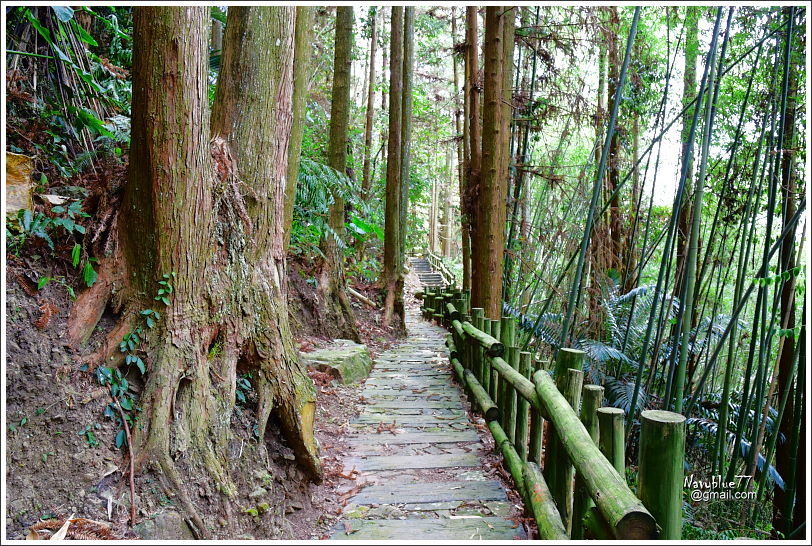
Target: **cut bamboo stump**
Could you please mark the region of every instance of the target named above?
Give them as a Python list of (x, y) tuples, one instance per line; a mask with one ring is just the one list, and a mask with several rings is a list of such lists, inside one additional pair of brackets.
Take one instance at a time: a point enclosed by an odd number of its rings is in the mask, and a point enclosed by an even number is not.
[(597, 414), (600, 432), (599, 435), (599, 446), (601, 451), (621, 475), (625, 477), (625, 442), (624, 423), (625, 413), (621, 408), (607, 407), (602, 407), (597, 410)]
[(682, 497), (683, 489), (685, 437), (685, 417), (681, 414), (658, 410), (650, 410), (641, 412), (641, 426), (639, 452), (639, 479), (638, 494), (644, 505), (651, 511), (661, 528), (661, 539), (680, 540), (682, 525)]
[[(515, 436), (515, 445), (518, 453), (524, 462), (528, 460), (528, 431), (529, 403), (522, 395), (517, 402)], [(521, 352), (519, 356), (519, 373), (529, 381), (531, 371), (532, 355), (528, 352)]]

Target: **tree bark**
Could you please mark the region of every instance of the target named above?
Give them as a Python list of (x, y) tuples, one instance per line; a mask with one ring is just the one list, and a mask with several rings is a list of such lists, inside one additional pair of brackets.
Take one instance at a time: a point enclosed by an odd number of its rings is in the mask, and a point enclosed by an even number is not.
[(363, 198), (368, 201), (371, 184), (371, 160), (372, 138), (374, 115), (374, 93), (376, 78), (377, 32), (377, 10), (372, 14), (371, 21), (371, 32), (369, 56), (369, 66), (367, 100), (364, 139), (364, 157), (362, 183)]
[[(682, 104), (683, 108), (688, 108), (683, 116), (683, 124), (681, 132), (681, 154), (684, 158), (689, 152), (688, 145), (691, 129), (691, 122), (696, 105), (687, 107), (696, 98), (696, 66), (699, 46), (698, 33), (698, 24), (701, 11), (701, 7), (687, 6), (684, 24), (686, 37), (685, 48), (685, 69), (683, 79), (683, 89)], [(693, 154), (687, 159), (687, 170), (684, 199), (679, 212), (677, 231), (675, 284), (673, 294), (676, 298), (680, 297), (683, 289), (685, 262), (692, 218), (692, 193), (694, 169)]]
[[(323, 236), (320, 245), (322, 251), (325, 256), (319, 276), (319, 287), (323, 295), (327, 320), (336, 324), (342, 336), (359, 342), (360, 338), (353, 308), (346, 292), (343, 249), (339, 248), (337, 238), (343, 240), (345, 235), (345, 203), (337, 192), (333, 192), (333, 204), (329, 207), (328, 224), (333, 232)], [(334, 69), (332, 92), (330, 126), (328, 153), (328, 165), (340, 173), (347, 174), (348, 135), (350, 108), (350, 80), (354, 17), (352, 7), (342, 6), (336, 8), (336, 23)]]
[(403, 7), (393, 6), (391, 18), (390, 57), (390, 76), (389, 93), (390, 99), (389, 118), (387, 176), (385, 210), (384, 266), (382, 277), (382, 283), (386, 291), (384, 310), (383, 325), (388, 328), (394, 320), (396, 329), (405, 324), (402, 292), (403, 286), (402, 275), (399, 267), (400, 235), (400, 220), (402, 172), (401, 166), (402, 152), (401, 137), (403, 70)]
[(474, 262), (479, 256), (475, 246), (479, 236), (479, 217), (477, 207), (479, 199), (481, 173), (482, 135), (480, 100), (481, 87), (479, 81), (478, 8), (468, 6), (466, 10), (466, 46), (465, 69), (465, 89), (467, 106), (466, 117), (469, 152), (465, 167), (466, 185), (466, 193), (461, 198), (461, 205), (468, 217), (470, 229), (469, 236), (471, 248), (471, 302), (478, 302), (482, 300), (481, 289), (483, 282), (481, 269), (475, 267)]
[(468, 141), (468, 122), (463, 128), (463, 117), (468, 108), (467, 101), (467, 93), (463, 91), (465, 107), (460, 100), (459, 73), (459, 60), (457, 50), (457, 14), (456, 7), (452, 7), (452, 40), (454, 44), (453, 67), (454, 98), (455, 110), (454, 116), (455, 122), (455, 137), (457, 141), (457, 157), (460, 204), (460, 223), (462, 264), (463, 268), (462, 290), (471, 290), (471, 280), (469, 219), (464, 204), (464, 197), (466, 193), (466, 173), (470, 151)]
[[(482, 176), (479, 189), (477, 226), (474, 245), (472, 242), (472, 289), (476, 289), (476, 299), (472, 293), (472, 307), (483, 307), (487, 317), (495, 318), (501, 316), (502, 273), (504, 248), (504, 231), (506, 215), (505, 197), (507, 177), (510, 102), (505, 105), (506, 87), (505, 71), (507, 62), (512, 56), (512, 35), (514, 10), (501, 7), (486, 7), (485, 40), (483, 54), (485, 62), (484, 73), (484, 100), (482, 130)], [(506, 24), (511, 30), (509, 44), (506, 44)]]
[(415, 20), (414, 7), (404, 7), (403, 42), (403, 84), (401, 104), (402, 109), (401, 122), (402, 133), (401, 138), (401, 196), (399, 204), (400, 224), (400, 234), (399, 238), (400, 250), (398, 257), (398, 265), (401, 275), (403, 274), (407, 247), (408, 222), (407, 211), (409, 201), (411, 154), (412, 110), (412, 99), (414, 56), (414, 30)]
[[(254, 373), (259, 400), (256, 418), (259, 435), (262, 439), (272, 410), (278, 418), (300, 464), (316, 478), (321, 472), (313, 434), (315, 390), (295, 352), (288, 322), (284, 250), (284, 205), (292, 113), (294, 9), (281, 7), (253, 8), (231, 7), (210, 129), (207, 103), (209, 18), (208, 8), (138, 7), (134, 12), (133, 119), (130, 175), (122, 211), (122, 242), (130, 284), (130, 309), (142, 309), (155, 291), (155, 281), (171, 272), (174, 290), (159, 327), (150, 332), (147, 380), (141, 399), (143, 426), (136, 429), (137, 463), (156, 462), (201, 537), (210, 536), (192, 502), (186, 484), (210, 480), (228, 497), (237, 492), (228, 470), (229, 417), (234, 407), (237, 362)], [(216, 339), (223, 342), (223, 355), (209, 360), (208, 349)], [(197, 470), (197, 475), (181, 476), (176, 463)]]
[(296, 11), (294, 46), (293, 116), (288, 157), (288, 165), (285, 204), (285, 221), (284, 250), (288, 249), (292, 230), (293, 214), (301, 155), (302, 141), (304, 129), (304, 119), (309, 91), (308, 86), (308, 71), (310, 63), (312, 30), (315, 18), (315, 11), (313, 7), (307, 6), (297, 6)]

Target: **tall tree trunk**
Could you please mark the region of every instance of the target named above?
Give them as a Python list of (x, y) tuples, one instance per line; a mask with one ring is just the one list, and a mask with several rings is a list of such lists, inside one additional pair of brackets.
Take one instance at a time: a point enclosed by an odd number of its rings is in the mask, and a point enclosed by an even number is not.
[[(620, 137), (619, 131), (615, 131), (611, 137), (606, 175), (606, 186), (607, 196), (613, 196), (610, 201), (609, 212), (609, 229), (611, 244), (607, 249), (607, 255), (609, 259), (609, 266), (622, 278), (623, 256), (623, 224), (621, 214), (620, 194), (615, 192), (619, 185), (621, 156)], [(607, 24), (609, 38), (607, 46), (608, 58), (608, 109), (611, 110), (614, 102), (617, 98), (616, 94), (620, 68), (620, 62), (618, 42), (620, 25), (620, 21), (617, 7), (609, 7)]]
[(501, 7), (486, 7), (485, 39), (483, 51), (484, 61), (484, 98), (482, 132), (482, 172), (478, 198), (476, 239), (472, 246), (472, 284), (479, 284), (476, 299), (472, 296), (472, 306), (484, 308), (486, 317), (497, 318), (501, 316), (501, 299), (506, 210), (505, 196), (507, 183), (507, 158), (509, 142), (509, 121), (510, 103), (505, 104), (506, 80), (505, 72), (508, 59), (512, 58), (513, 32), (515, 15), (514, 10)]
[(311, 50), (310, 44), (315, 17), (315, 8), (308, 6), (297, 6), (296, 11), (294, 45), (293, 115), (288, 158), (288, 165), (284, 217), (284, 251), (288, 249), (291, 235), (293, 219), (293, 210), (295, 201), (304, 129), (304, 118), (307, 104), (308, 88), (308, 72), (310, 64)]
[[(442, 255), (447, 258), (451, 258), (452, 228), (453, 222), (451, 208), (451, 186), (450, 181), (443, 184), (443, 218), (442, 222), (443, 226), (442, 243)], [(451, 144), (446, 151), (446, 164), (444, 174), (452, 180), (454, 179), (453, 164), (453, 154)]]
[[(452, 7), (452, 40), (454, 44), (453, 67), (454, 101), (455, 107), (455, 136), (457, 140), (457, 151), (460, 206), (460, 224), (462, 263), (463, 269), (462, 289), (468, 291), (471, 287), (469, 218), (463, 202), (466, 191), (466, 171), (470, 153), (468, 141), (468, 131), (467, 120), (463, 128), (464, 111), (460, 99), (459, 76), (459, 56), (457, 52), (457, 14), (456, 7)], [(465, 111), (467, 111), (467, 93), (463, 92), (465, 105)]]
[[(794, 169), (795, 131), (798, 85), (797, 69), (794, 63), (789, 68), (787, 92), (787, 102), (783, 120), (784, 134), (782, 146), (781, 170), (782, 184), (782, 212), (784, 228), (797, 211), (796, 195), (797, 189)], [(793, 419), (795, 408), (793, 397), (789, 395), (779, 426), (779, 432), (784, 434), (785, 442), (777, 442), (776, 461), (776, 469), (782, 476), (786, 476), (792, 463), (791, 442)], [(777, 365), (778, 387), (777, 399), (781, 399), (782, 393), (792, 389), (794, 375), (792, 371), (795, 352), (795, 339), (790, 336), (782, 336), (780, 340), (779, 360)], [(781, 328), (786, 330), (794, 329), (796, 325), (795, 308), (796, 276), (791, 274), (788, 279), (782, 281), (780, 305)], [(791, 506), (783, 489), (775, 484), (774, 490), (773, 528), (785, 534), (791, 532), (792, 514), (787, 511)], [(779, 258), (779, 272), (787, 271), (796, 265), (795, 248), (795, 228), (783, 241)], [(790, 17), (791, 8), (786, 6), (783, 10)], [(798, 465), (805, 464), (801, 458)], [(805, 482), (795, 481), (802, 486)], [(798, 366), (805, 365), (802, 360)]]
[[(684, 26), (686, 39), (685, 44), (685, 67), (683, 79), (682, 107), (687, 109), (683, 116), (683, 123), (681, 133), (681, 153), (683, 157), (690, 153), (688, 147), (694, 110), (698, 105), (688, 106), (695, 99), (697, 82), (696, 67), (699, 47), (698, 26), (701, 11), (701, 7), (691, 6), (686, 7)], [(678, 299), (682, 293), (683, 289), (685, 262), (692, 218), (692, 201), (691, 197), (693, 185), (694, 167), (693, 154), (687, 158), (687, 172), (685, 184), (685, 196), (679, 212), (677, 231), (675, 284), (673, 294)]]
[(372, 138), (374, 115), (374, 92), (376, 81), (377, 30), (377, 11), (372, 11), (376, 8), (370, 8), (371, 14), (371, 34), (369, 56), (369, 68), (367, 98), (364, 139), (364, 157), (362, 183), (363, 198), (368, 201), (371, 185), (371, 162)]
[(474, 261), (479, 257), (475, 246), (479, 238), (479, 217), (477, 207), (479, 199), (482, 162), (482, 135), (480, 99), (481, 90), (479, 78), (478, 12), (476, 7), (468, 6), (466, 10), (466, 45), (465, 68), (465, 91), (468, 108), (466, 112), (466, 124), (468, 131), (468, 139), (469, 153), (465, 168), (466, 172), (466, 193), (461, 198), (461, 205), (469, 218), (471, 253), (471, 302), (482, 302), (483, 270), (474, 266)]
[(385, 209), (384, 265), (381, 283), (386, 289), (383, 325), (388, 328), (395, 319), (395, 328), (404, 326), (403, 282), (398, 253), (401, 249), (400, 238), (400, 220), (402, 173), (401, 165), (402, 151), (401, 137), (403, 70), (403, 7), (392, 6), (390, 44), (391, 48), (389, 93), (390, 97), (387, 174)]
[(399, 271), (403, 274), (407, 249), (408, 219), (407, 213), (409, 200), (411, 155), (412, 109), (412, 99), (414, 56), (414, 34), (415, 16), (414, 7), (404, 7), (403, 44), (403, 84), (401, 104), (402, 109), (401, 120), (401, 196), (399, 204), (400, 224), (400, 234), (399, 238), (400, 250), (398, 257)]
[[(162, 274), (170, 274), (174, 289), (160, 325), (148, 334), (147, 381), (140, 400), (142, 425), (134, 431), (138, 463), (155, 462), (201, 537), (211, 535), (193, 505), (186, 485), (211, 481), (228, 497), (237, 492), (228, 470), (229, 417), (234, 407), (237, 362), (254, 373), (258, 396), (257, 427), (262, 439), (272, 411), (277, 415), (300, 463), (316, 477), (321, 473), (312, 432), (316, 392), (293, 347), (287, 315), (283, 223), (292, 105), (294, 8), (231, 8), (210, 131), (207, 101), (209, 8), (139, 7), (134, 10), (133, 118), (130, 174), (122, 208), (121, 235), (127, 278), (131, 280), (129, 307), (135, 311), (144, 308)], [(217, 340), (224, 342), (220, 358), (208, 359), (208, 349)]]
[[(335, 324), (341, 336), (360, 341), (354, 312), (346, 292), (346, 283), (344, 269), (344, 252), (338, 246), (336, 238), (345, 239), (345, 203), (338, 193), (333, 192), (333, 203), (329, 209), (328, 224), (334, 233), (326, 234), (319, 245), (325, 257), (319, 277), (319, 287), (322, 292), (328, 321)], [(328, 156), (329, 166), (341, 173), (347, 174), (348, 135), (350, 108), (350, 79), (354, 16), (352, 7), (342, 6), (336, 8), (336, 32)]]

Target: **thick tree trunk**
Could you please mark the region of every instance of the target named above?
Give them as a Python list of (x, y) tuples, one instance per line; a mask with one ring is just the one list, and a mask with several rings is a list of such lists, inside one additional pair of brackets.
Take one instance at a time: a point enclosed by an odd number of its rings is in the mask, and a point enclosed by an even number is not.
[[(336, 325), (342, 336), (360, 342), (354, 311), (346, 292), (343, 251), (338, 245), (336, 238), (345, 239), (345, 202), (334, 191), (333, 202), (329, 209), (328, 224), (333, 232), (324, 236), (320, 244), (321, 250), (325, 256), (319, 276), (319, 288), (322, 293), (325, 306), (326, 319)], [(354, 20), (352, 7), (337, 7), (335, 50), (328, 155), (329, 166), (341, 173), (346, 173), (347, 167), (348, 133), (350, 109), (350, 78), (353, 37), (352, 33)]]
[[(209, 535), (188, 494), (187, 483), (212, 480), (227, 497), (237, 492), (228, 472), (229, 417), (234, 407), (237, 362), (254, 372), (258, 395), (257, 428), (262, 439), (272, 411), (277, 415), (300, 463), (316, 477), (321, 473), (312, 432), (316, 392), (293, 347), (286, 309), (284, 245), (284, 203), (292, 111), (294, 8), (231, 8), (210, 132), (207, 95), (208, 8), (140, 7), (134, 11), (134, 86), (130, 177), (122, 211), (122, 242), (131, 289), (130, 309), (144, 308), (162, 274), (172, 273), (173, 292), (162, 322), (150, 335), (147, 380), (141, 399), (143, 426), (135, 430), (138, 463), (156, 462), (201, 537)], [(207, 352), (215, 340), (223, 341), (223, 356), (209, 360)], [(179, 466), (196, 475), (180, 475)]]
[(513, 29), (514, 10), (502, 7), (486, 7), (486, 16), (484, 54), (484, 98), (482, 132), (482, 174), (479, 189), (475, 240), (472, 244), (472, 289), (476, 290), (476, 298), (472, 293), (472, 307), (484, 307), (486, 317), (497, 318), (501, 316), (501, 300), (506, 208), (507, 159), (509, 140), (509, 121), (510, 103), (505, 104), (506, 88), (505, 71), (508, 59), (512, 58), (512, 32), (507, 45), (505, 26)]
[(401, 329), (405, 323), (403, 300), (403, 279), (400, 268), (400, 222), (402, 171), (401, 167), (402, 151), (401, 137), (403, 70), (403, 7), (393, 6), (391, 18), (391, 43), (389, 96), (390, 95), (387, 174), (385, 213), (384, 265), (382, 276), (382, 284), (386, 290), (383, 325), (388, 328), (395, 320), (395, 327)]
[(292, 227), (294, 206), (301, 154), (303, 132), (308, 92), (308, 70), (312, 53), (310, 45), (315, 17), (315, 8), (307, 6), (297, 6), (296, 10), (294, 58), (293, 105), (293, 115), (289, 149), (285, 205), (285, 223), (284, 248), (286, 252), (289, 245)]

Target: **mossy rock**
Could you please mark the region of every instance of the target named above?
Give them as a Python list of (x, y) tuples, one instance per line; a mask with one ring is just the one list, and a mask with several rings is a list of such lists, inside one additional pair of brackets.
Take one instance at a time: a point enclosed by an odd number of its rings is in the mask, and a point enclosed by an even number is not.
[(373, 362), (369, 351), (365, 345), (356, 343), (350, 340), (336, 339), (329, 345), (321, 349), (302, 355), (307, 364), (334, 377), (340, 384), (348, 384), (357, 382), (367, 377), (372, 369)]

